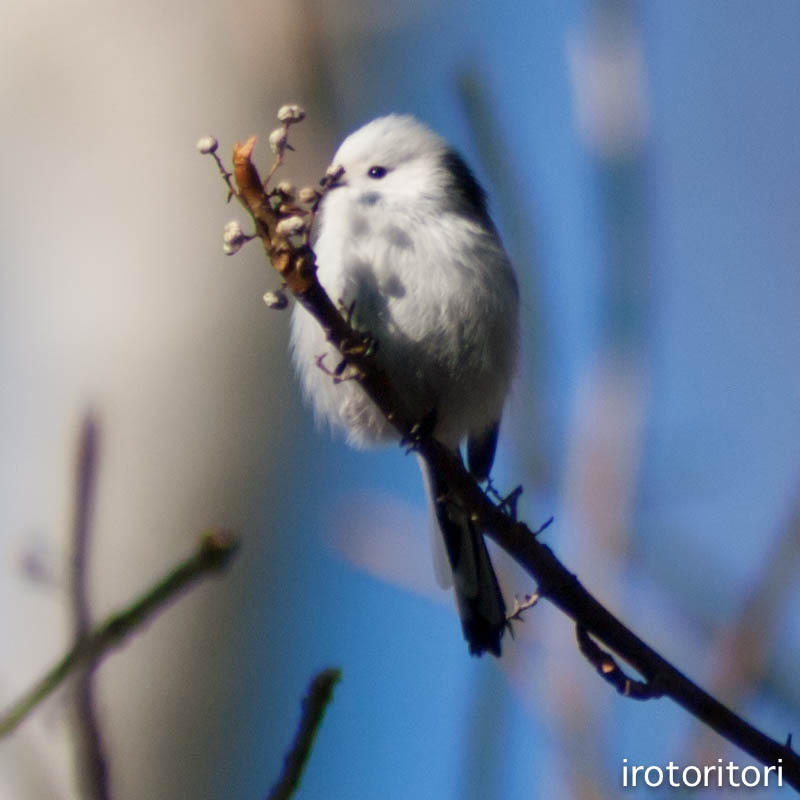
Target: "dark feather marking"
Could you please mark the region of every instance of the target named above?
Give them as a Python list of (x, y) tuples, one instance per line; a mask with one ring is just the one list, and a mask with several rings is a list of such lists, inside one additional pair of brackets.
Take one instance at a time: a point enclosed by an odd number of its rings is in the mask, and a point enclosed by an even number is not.
[(495, 422), (491, 428), (482, 434), (477, 436), (470, 435), (467, 442), (467, 459), (469, 470), (477, 480), (482, 481), (488, 477), (494, 458), (497, 444), (499, 428), (499, 422)]
[(489, 221), (486, 193), (462, 157), (453, 150), (448, 150), (443, 156), (443, 165), (452, 178), (452, 188), (459, 210), (482, 221)]

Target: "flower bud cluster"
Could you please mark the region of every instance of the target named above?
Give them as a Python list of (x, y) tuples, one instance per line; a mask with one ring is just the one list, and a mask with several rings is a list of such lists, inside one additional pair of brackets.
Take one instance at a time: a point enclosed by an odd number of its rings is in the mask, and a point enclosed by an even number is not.
[(272, 131), (269, 136), (269, 146), (279, 159), (282, 158), (286, 149), (293, 149), (288, 142), (288, 133), (289, 127), (302, 121), (305, 117), (305, 112), (303, 108), (296, 104), (286, 104), (279, 109), (277, 117), (283, 126)]
[(238, 221), (234, 220), (229, 222), (224, 226), (223, 233), (223, 250), (226, 255), (232, 255), (239, 251), (244, 244), (251, 239), (243, 231)]

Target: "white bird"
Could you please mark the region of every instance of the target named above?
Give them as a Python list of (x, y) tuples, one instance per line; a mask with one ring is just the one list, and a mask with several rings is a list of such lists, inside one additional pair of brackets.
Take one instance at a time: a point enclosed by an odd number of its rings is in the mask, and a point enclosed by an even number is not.
[[(352, 323), (377, 341), (376, 358), (419, 421), (433, 419), (433, 436), (457, 453), (465, 439), (468, 468), (479, 481), (487, 478), (494, 458), (500, 419), (515, 367), (518, 335), (518, 290), (515, 274), (487, 211), (485, 193), (459, 155), (444, 140), (411, 116), (391, 115), (374, 120), (344, 139), (331, 164), (343, 170), (330, 186), (321, 207), (315, 244), (319, 281), (333, 300), (353, 309)], [(489, 651), (499, 657), (506, 620), (505, 606), (481, 531), (448, 495), (447, 489), (420, 458), (434, 528), (436, 575), (443, 587), (453, 585), (465, 638), (473, 655)], [(319, 418), (345, 431), (350, 444), (359, 447), (397, 440), (397, 432), (354, 380), (336, 383), (316, 363), (323, 353), (331, 366), (341, 359), (326, 339), (321, 327), (299, 303), (292, 315), (291, 337), (293, 357), (304, 392)]]

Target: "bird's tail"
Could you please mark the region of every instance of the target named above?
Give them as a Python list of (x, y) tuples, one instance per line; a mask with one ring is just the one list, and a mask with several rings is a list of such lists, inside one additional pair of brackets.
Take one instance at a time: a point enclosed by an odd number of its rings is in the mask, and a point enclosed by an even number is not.
[(498, 657), (501, 652), (501, 638), (506, 627), (506, 608), (482, 533), (471, 519), (469, 514), (448, 497), (448, 491), (442, 480), (435, 476), (421, 457), (420, 464), (425, 481), (434, 529), (433, 535), (442, 541), (434, 542), (435, 558), (445, 562), (436, 564), (436, 573), (440, 583), (446, 587), (452, 582), (464, 636), (471, 654), (480, 655), (487, 651)]

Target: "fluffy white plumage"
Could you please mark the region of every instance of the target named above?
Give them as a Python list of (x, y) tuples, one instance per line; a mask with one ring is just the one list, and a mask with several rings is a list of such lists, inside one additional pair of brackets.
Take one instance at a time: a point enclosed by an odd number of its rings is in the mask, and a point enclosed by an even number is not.
[[(344, 139), (332, 162), (345, 170), (323, 200), (315, 246), (319, 280), (333, 300), (354, 307), (353, 323), (378, 341), (377, 358), (420, 420), (435, 412), (434, 436), (454, 450), (468, 438), (471, 469), (483, 479), (493, 459), (497, 428), (513, 372), (517, 348), (518, 291), (514, 273), (486, 209), (483, 192), (464, 163), (441, 138), (412, 117), (393, 115), (376, 119)], [(344, 430), (351, 445), (364, 446), (396, 439), (395, 431), (354, 380), (336, 383), (316, 365), (317, 357), (326, 352), (329, 367), (342, 359), (326, 341), (319, 324), (298, 304), (293, 312), (291, 338), (294, 359), (304, 390), (318, 418)], [(466, 530), (465, 524), (433, 499), (444, 491), (423, 468), (435, 518), (443, 532), (465, 630), (472, 652), (499, 651), (501, 597), (488, 603), (491, 633), (469, 631), (463, 601), (481, 606), (487, 594), (499, 594), (480, 533)], [(455, 525), (461, 533), (447, 532), (448, 525)], [(487, 564), (494, 587), (488, 585)]]

